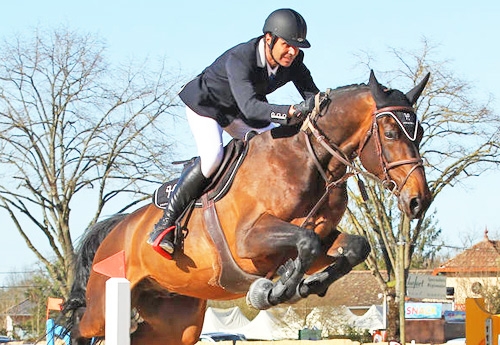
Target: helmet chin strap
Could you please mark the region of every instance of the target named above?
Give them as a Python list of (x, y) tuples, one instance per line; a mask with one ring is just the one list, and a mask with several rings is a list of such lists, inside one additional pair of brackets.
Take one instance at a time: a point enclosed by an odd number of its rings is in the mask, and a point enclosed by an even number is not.
[(276, 35), (272, 35), (272, 39), (271, 44), (268, 44), (269, 50), (270, 48), (270, 53), (271, 57), (275, 63), (279, 66), (283, 66), (274, 58), (273, 51), (273, 49), (278, 38)]

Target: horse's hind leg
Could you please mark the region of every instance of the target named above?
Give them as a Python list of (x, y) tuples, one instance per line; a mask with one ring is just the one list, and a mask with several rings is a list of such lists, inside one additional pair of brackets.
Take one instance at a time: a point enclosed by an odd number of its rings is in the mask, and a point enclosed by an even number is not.
[(154, 292), (140, 295), (137, 308), (144, 322), (140, 323), (136, 332), (131, 335), (131, 345), (194, 345), (199, 339), (203, 324), (206, 306), (206, 300), (202, 300), (190, 297), (178, 295), (167, 297), (158, 297)]
[(81, 307), (74, 311), (73, 315), (72, 316), (72, 324), (73, 322), (70, 332), (71, 345), (90, 345), (91, 343), (91, 339), (83, 337), (80, 332), (80, 321), (85, 311), (85, 307)]
[(78, 329), (81, 336), (85, 338), (104, 337), (105, 333), (105, 302), (106, 288), (105, 288), (107, 277), (92, 272), (87, 285), (86, 298), (86, 308), (84, 314), (80, 320)]
[[(134, 306), (139, 313), (143, 322), (139, 323), (137, 329), (131, 336), (131, 345), (192, 345), (197, 342), (202, 328), (207, 301), (185, 296), (163, 294), (154, 290), (150, 290), (139, 295), (135, 301)], [(92, 275), (87, 290), (87, 307), (79, 324), (78, 331), (81, 336), (77, 345), (89, 345), (86, 338), (105, 337), (105, 291), (103, 290), (99, 293), (99, 275)]]

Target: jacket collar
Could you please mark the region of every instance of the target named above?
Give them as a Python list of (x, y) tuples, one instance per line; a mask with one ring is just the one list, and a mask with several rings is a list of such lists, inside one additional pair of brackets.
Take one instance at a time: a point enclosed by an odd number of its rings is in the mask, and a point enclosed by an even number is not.
[(267, 68), (268, 76), (272, 74), (276, 74), (279, 67), (279, 65), (274, 68), (271, 67), (267, 61), (265, 57), (265, 41), (263, 36), (259, 41), (258, 45), (257, 46), (257, 53), (256, 51), (257, 57), (257, 66), (262, 68), (266, 67)]

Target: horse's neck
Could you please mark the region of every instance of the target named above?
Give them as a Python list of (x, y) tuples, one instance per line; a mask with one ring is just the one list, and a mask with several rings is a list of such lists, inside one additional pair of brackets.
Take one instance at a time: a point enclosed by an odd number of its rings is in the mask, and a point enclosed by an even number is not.
[[(360, 89), (357, 93), (352, 95), (348, 92), (336, 98), (331, 99), (334, 106), (330, 108), (328, 113), (318, 120), (317, 126), (324, 136), (325, 141), (322, 144), (318, 138), (311, 138), (313, 148), (317, 155), (319, 160), (324, 166), (326, 163), (329, 169), (336, 169), (336, 166), (340, 166), (344, 165), (336, 155), (332, 155), (331, 150), (335, 151), (348, 160), (352, 160), (355, 156), (360, 146), (362, 146), (368, 135), (373, 125), (373, 113), (375, 106), (372, 96), (368, 89)], [(331, 149), (325, 148), (326, 142)], [(313, 133), (308, 136), (314, 137)]]

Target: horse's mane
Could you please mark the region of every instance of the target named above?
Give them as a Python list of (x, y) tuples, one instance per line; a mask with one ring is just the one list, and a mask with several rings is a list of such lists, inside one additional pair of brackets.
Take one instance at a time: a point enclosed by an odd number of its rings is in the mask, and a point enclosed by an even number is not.
[(337, 94), (341, 93), (348, 92), (365, 89), (369, 86), (363, 83), (362, 83), (360, 84), (353, 84), (342, 86), (340, 86), (336, 88), (331, 90), (332, 93)]
[(87, 282), (89, 278), (93, 260), (98, 247), (109, 233), (127, 214), (123, 213), (114, 215), (97, 223), (86, 230), (77, 248), (75, 255), (75, 260), (73, 264), (73, 271), (75, 272), (75, 276), (69, 296), (66, 302), (64, 303), (62, 311), (63, 314), (72, 313), (81, 307), (85, 307), (85, 295)]

